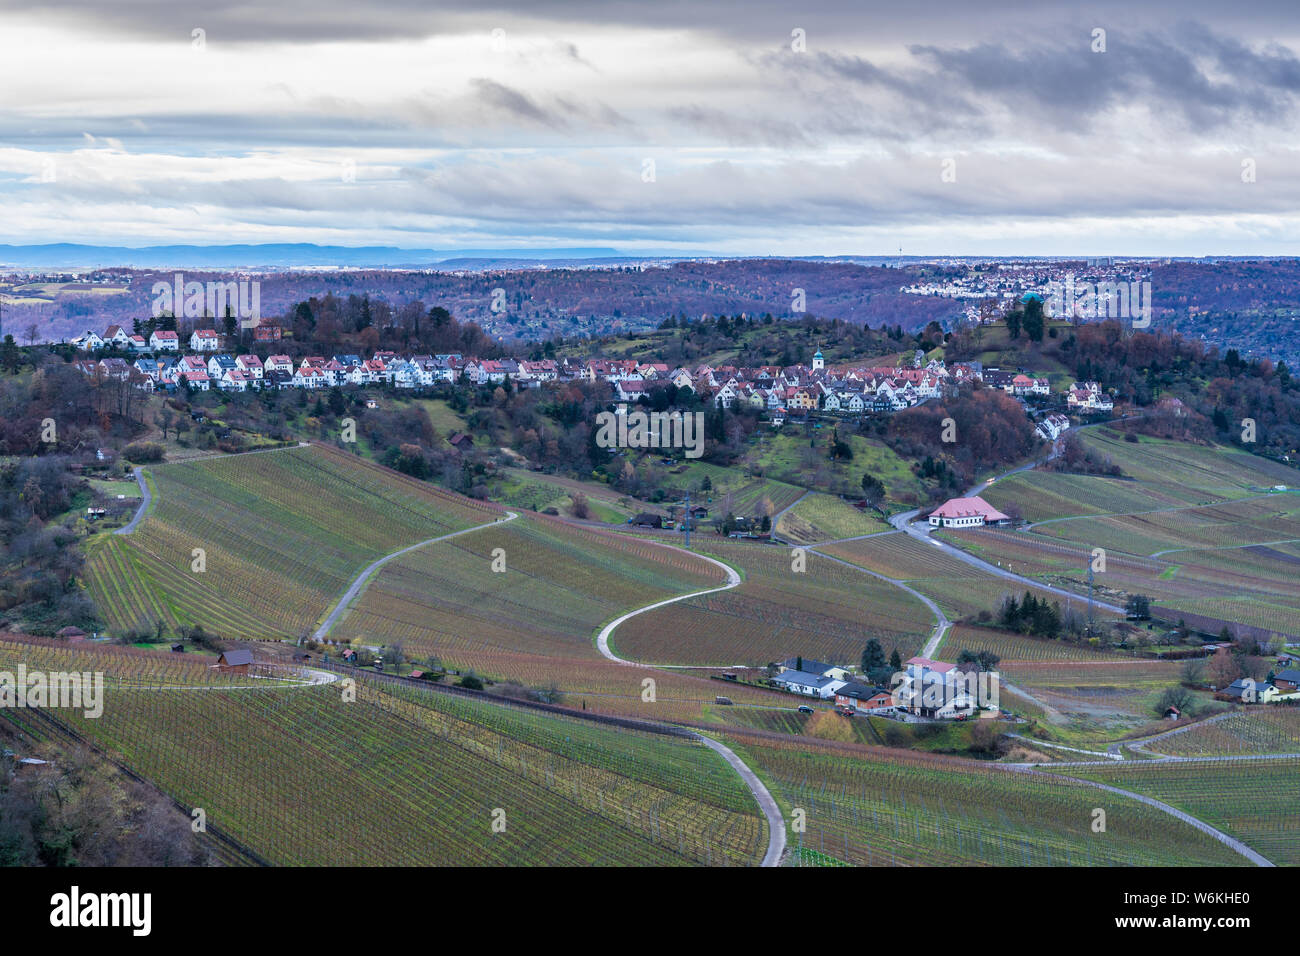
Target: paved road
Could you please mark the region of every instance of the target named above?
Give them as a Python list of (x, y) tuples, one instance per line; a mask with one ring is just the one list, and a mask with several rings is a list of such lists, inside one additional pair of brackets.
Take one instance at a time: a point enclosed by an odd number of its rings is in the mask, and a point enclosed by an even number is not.
[(888, 577), (854, 563), (816, 550), (822, 545), (806, 546), (806, 550), (816, 554), (820, 557), (843, 565), (888, 583), (905, 591), (924, 603), (934, 616), (936, 622), (931, 636), (918, 654), (922, 657), (933, 657), (951, 623), (937, 603), (901, 580)]
[[(769, 836), (768, 846), (761, 864), (764, 868), (779, 866), (786, 844), (785, 822), (779, 808), (768, 790), (753, 772), (730, 748), (704, 735), (696, 734), (697, 738), (724, 758), (740, 776), (757, 801), (768, 822)], [(742, 579), (734, 569), (722, 562), (705, 555), (695, 554), (700, 558), (720, 568), (727, 574), (728, 580), (724, 585), (667, 599), (627, 612), (606, 625), (596, 636), (597, 648), (604, 657), (614, 662), (631, 666), (654, 667), (618, 657), (609, 647), (609, 638), (616, 628), (627, 620), (640, 614), (677, 602), (738, 587)], [(660, 546), (683, 551), (675, 546), (659, 542), (652, 542)]]
[(789, 505), (781, 510), (772, 517), (770, 527), (771, 538), (775, 541), (786, 542), (786, 540), (778, 534), (778, 526), (781, 519), (785, 514), (796, 506), (796, 505), (814, 492), (806, 489), (799, 497)]
[(151, 492), (143, 475), (143, 467), (137, 466), (132, 469), (142, 494), (142, 500), (135, 514), (127, 525), (115, 531), (114, 534), (121, 535), (128, 535), (132, 533), (144, 516), (152, 500)]
[[(693, 592), (662, 600), (626, 613), (607, 624), (596, 636), (596, 645), (600, 653), (606, 658), (620, 664), (649, 667), (654, 666), (624, 659), (613, 653), (609, 646), (609, 637), (617, 627), (627, 620), (640, 614), (677, 602), (737, 587), (741, 582), (741, 577), (734, 569), (720, 561), (705, 555), (689, 552), (666, 543), (644, 539), (656, 545), (691, 554), (720, 568), (727, 574), (728, 582), (722, 586)], [(729, 665), (717, 665), (724, 668)]]
[(769, 840), (767, 849), (760, 865), (764, 867), (778, 867), (786, 847), (785, 823), (779, 807), (765, 786), (748, 766), (729, 748), (715, 740), (701, 734), (694, 734), (704, 744), (721, 755), (740, 776), (756, 799), (768, 822)]
[(330, 613), (312, 636), (317, 641), (323, 640), (334, 625), (346, 611), (351, 603), (364, 587), (372, 573), (390, 561), (409, 552), (431, 544), (447, 540), (516, 519), (519, 515), (514, 512), (507, 512), (506, 517), (497, 519), (491, 522), (425, 540), (393, 552), (373, 562), (358, 574)]

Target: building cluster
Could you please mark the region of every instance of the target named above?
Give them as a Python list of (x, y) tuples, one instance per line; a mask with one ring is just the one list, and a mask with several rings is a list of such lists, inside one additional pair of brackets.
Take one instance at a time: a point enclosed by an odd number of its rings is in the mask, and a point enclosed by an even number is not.
[(1075, 383), (1067, 393), (1067, 407), (1072, 411), (1083, 414), (1102, 413), (1110, 413), (1113, 409), (1113, 400), (1096, 381)]
[[(88, 330), (72, 342), (87, 353), (108, 349), (139, 355), (133, 362), (118, 356), (78, 362), (85, 373), (120, 379), (147, 390), (186, 386), (200, 390), (310, 389), (387, 384), (399, 388), (422, 388), (441, 383), (500, 384), (507, 381), (524, 388), (555, 382), (608, 382), (620, 402), (633, 403), (668, 384), (722, 408), (747, 407), (768, 413), (774, 425), (816, 411), (842, 415), (892, 412), (952, 393), (961, 384), (978, 381), (1023, 399), (1050, 397), (1049, 380), (1021, 372), (982, 367), (978, 361), (949, 364), (916, 353), (912, 365), (828, 367), (819, 349), (809, 365), (747, 367), (700, 365), (693, 368), (629, 359), (482, 359), (457, 353), (400, 355), (392, 351), (377, 351), (367, 359), (355, 354), (309, 356), (295, 360), (286, 355), (229, 354), (222, 351), (222, 335), (211, 329), (193, 331), (184, 344), (176, 331), (154, 330), (147, 339), (114, 325), (101, 334)], [(1083, 413), (1110, 409), (1109, 398), (1095, 383), (1083, 383), (1070, 391), (1086, 394), (1087, 402), (1077, 407)], [(263, 324), (252, 330), (255, 344), (271, 348), (281, 339), (278, 326)], [(1043, 437), (1054, 440), (1069, 423), (1057, 415)]]
[(979, 682), (970, 678), (980, 670), (973, 664), (957, 665), (916, 656), (906, 660), (903, 671), (895, 675), (889, 688), (857, 682), (848, 668), (805, 658), (792, 658), (777, 665), (778, 672), (771, 682), (792, 693), (827, 701), (833, 699), (839, 713), (849, 716), (860, 714), (891, 715), (904, 713), (936, 719), (963, 719), (978, 710), (977, 694), (970, 693), (970, 686)]

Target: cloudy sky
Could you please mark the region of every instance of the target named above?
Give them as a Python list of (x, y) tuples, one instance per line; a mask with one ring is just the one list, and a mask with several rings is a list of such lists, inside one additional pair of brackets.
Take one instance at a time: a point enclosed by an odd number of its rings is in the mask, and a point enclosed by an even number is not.
[(665, 0), (440, 4), (408, 0), (283, 0), (275, 5), (223, 0), (4, 0), (0, 13), (0, 242), (172, 243), (307, 242), (420, 249), (610, 247), (629, 252), (705, 251), (733, 254), (1300, 254), (1300, 15), (1293, 0), (1239, 4), (1186, 0), (1055, 5), (957, 0), (708, 3)]

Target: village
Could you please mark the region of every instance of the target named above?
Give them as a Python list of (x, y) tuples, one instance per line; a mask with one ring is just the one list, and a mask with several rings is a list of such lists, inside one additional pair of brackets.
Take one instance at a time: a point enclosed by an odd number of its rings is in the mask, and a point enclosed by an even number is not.
[[(377, 351), (367, 359), (352, 353), (294, 359), (287, 354), (232, 354), (223, 350), (223, 336), (213, 329), (194, 330), (183, 348), (179, 332), (158, 329), (145, 338), (114, 324), (101, 335), (89, 329), (71, 343), (86, 353), (119, 353), (75, 363), (88, 376), (120, 380), (144, 391), (188, 389), (234, 392), (385, 385), (401, 389), (429, 388), (441, 383), (483, 385), (509, 383), (520, 388), (536, 388), (549, 383), (607, 381), (619, 402), (636, 403), (669, 386), (723, 409), (746, 407), (766, 415), (774, 428), (816, 412), (847, 418), (895, 412), (954, 392), (962, 385), (977, 381), (1027, 402), (1049, 403), (1053, 396), (1049, 380), (1023, 371), (987, 368), (975, 361), (948, 364), (915, 351), (911, 365), (830, 367), (819, 348), (808, 365), (746, 367), (701, 365), (693, 368), (627, 359), (482, 359), (457, 353), (400, 355), (392, 351)], [(1077, 415), (1108, 415), (1114, 410), (1113, 400), (1097, 382), (1077, 382), (1065, 392), (1065, 409)], [(1044, 441), (1055, 441), (1069, 426), (1069, 418), (1058, 411), (1043, 416), (1036, 429)], [(251, 330), (254, 345), (269, 353), (281, 339), (280, 328), (263, 322)]]

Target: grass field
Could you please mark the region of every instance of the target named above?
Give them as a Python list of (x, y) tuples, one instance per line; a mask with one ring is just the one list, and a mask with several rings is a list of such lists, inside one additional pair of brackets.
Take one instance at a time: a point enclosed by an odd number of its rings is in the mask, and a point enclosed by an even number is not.
[(805, 571), (794, 572), (790, 548), (731, 542), (705, 535), (697, 539), (696, 548), (740, 570), (744, 580), (739, 587), (673, 604), (632, 618), (619, 627), (611, 642), (618, 655), (647, 663), (731, 665), (760, 665), (798, 655), (840, 663), (856, 663), (869, 637), (878, 637), (887, 652), (896, 647), (905, 659), (919, 650), (932, 625), (932, 615), (919, 600), (900, 589), (809, 552)]
[(585, 482), (510, 468), (498, 471), (499, 478), (489, 483), (489, 493), (494, 500), (512, 507), (539, 512), (549, 507), (555, 508), (560, 514), (572, 515), (573, 495), (582, 493), (587, 499), (590, 518), (608, 523), (623, 523), (628, 517), (647, 509), (643, 504), (597, 482)]
[[(311, 630), (356, 573), (374, 559), (401, 546), (499, 518), (498, 510), (377, 467), (323, 445), (152, 467), (150, 471), (158, 493), (152, 512), (130, 536), (99, 535), (88, 544), (87, 583), (112, 631), (141, 626), (195, 624), (224, 637), (254, 639), (296, 637)], [(195, 549), (202, 549), (205, 571), (197, 571)]]
[[(791, 833), (792, 862), (801, 862), (800, 848), (851, 865), (1048, 866), (1231, 865), (1243, 859), (1191, 827), (1131, 799), (1101, 794), (1086, 786), (1044, 776), (1018, 774), (963, 761), (842, 745), (816, 746), (804, 740), (787, 743), (736, 733), (732, 737), (736, 750), (751, 760), (788, 815), (798, 808), (806, 815), (806, 831)], [(1107, 832), (1091, 832), (1092, 810), (1099, 805), (1107, 808)]]
[[(1087, 661), (1005, 662), (998, 665), (1003, 677), (1064, 714), (1070, 724), (1051, 728), (1068, 743), (1109, 743), (1126, 736), (1169, 729), (1154, 708), (1163, 690), (1181, 683), (1181, 662), (1143, 659), (1100, 659)], [(1218, 707), (1206, 693), (1197, 693), (1194, 708), (1210, 711)], [(1023, 710), (1021, 699), (1007, 698), (1012, 709)]]
[(889, 524), (871, 512), (859, 510), (837, 496), (814, 493), (802, 499), (783, 515), (775, 530), (785, 539), (803, 544), (886, 531), (890, 529)]
[(797, 485), (821, 488), (833, 488), (851, 492), (859, 490), (863, 473), (869, 473), (884, 484), (889, 501), (902, 509), (919, 502), (925, 490), (924, 483), (917, 477), (910, 463), (881, 442), (842, 431), (841, 436), (854, 453), (851, 461), (831, 462), (826, 449), (833, 429), (829, 423), (813, 431), (810, 439), (800, 426), (786, 427), (775, 433), (759, 432), (744, 460), (748, 468), (765, 475)]
[(1241, 762), (1172, 762), (1134, 761), (1105, 766), (1060, 768), (1057, 772), (1109, 784), (1159, 799), (1237, 838), (1277, 865), (1300, 865), (1300, 847), (1295, 838), (1295, 819), (1300, 758)]

